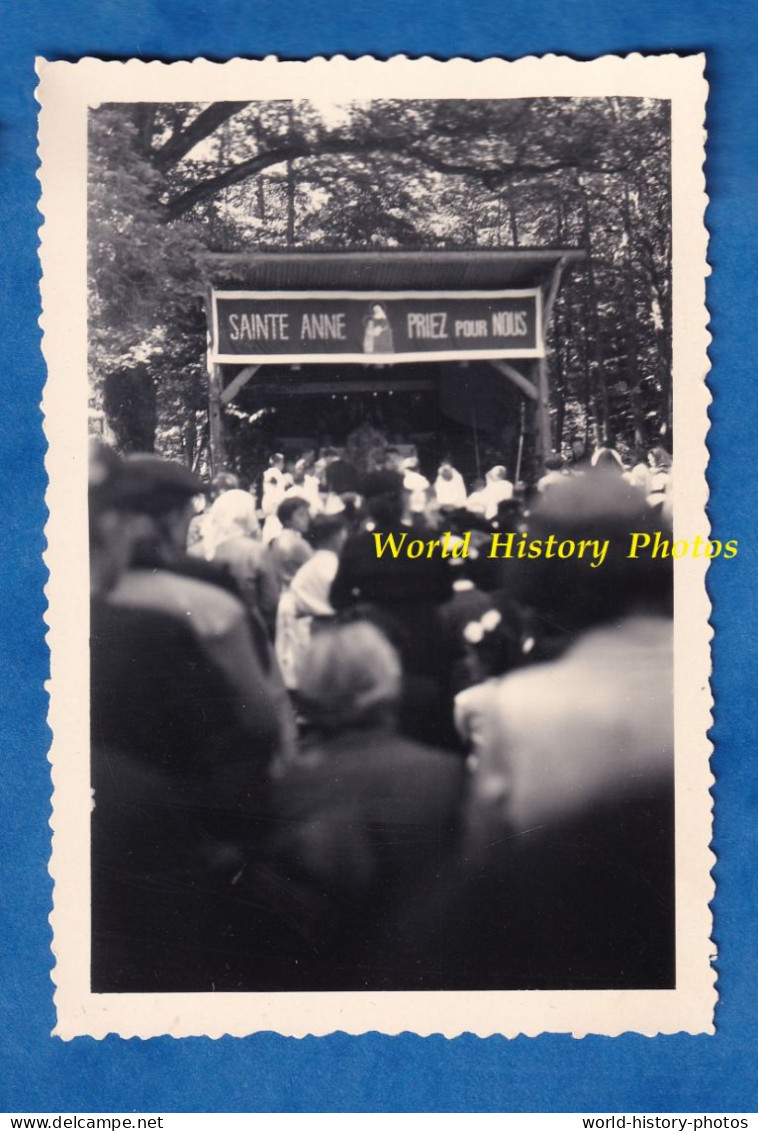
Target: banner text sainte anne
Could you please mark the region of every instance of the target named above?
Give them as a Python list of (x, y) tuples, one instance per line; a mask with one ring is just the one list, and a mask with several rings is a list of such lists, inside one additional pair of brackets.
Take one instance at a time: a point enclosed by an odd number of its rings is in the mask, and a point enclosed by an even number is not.
[[(228, 315), (229, 337), (231, 341), (291, 341), (293, 329), (297, 329), (300, 341), (330, 340), (347, 341), (346, 312), (320, 313), (303, 312), (293, 328), (290, 313), (282, 311), (270, 312), (232, 313)], [(454, 318), (446, 311), (409, 312), (405, 313), (405, 329), (408, 340), (448, 340), (452, 337), (457, 338), (495, 337), (512, 338), (526, 337), (528, 333), (528, 312), (524, 310), (490, 311), (489, 318)]]

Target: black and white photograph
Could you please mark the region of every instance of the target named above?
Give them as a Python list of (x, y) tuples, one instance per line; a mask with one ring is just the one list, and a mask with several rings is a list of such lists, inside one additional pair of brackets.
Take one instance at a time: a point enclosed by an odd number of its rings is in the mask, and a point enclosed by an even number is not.
[[(361, 79), (363, 63), (342, 61), (342, 81), (220, 81), (212, 99), (206, 68), (193, 87), (145, 68), (76, 92), (76, 204), (69, 233), (46, 178), (45, 349), (76, 349), (76, 381), (66, 391), (66, 365), (46, 420), (76, 403), (70, 494), (82, 507), (50, 544), (87, 546), (89, 595), (79, 624), (62, 630), (85, 644), (75, 697), (79, 742), (60, 844), (55, 936), (74, 946), (64, 871), (81, 849), (77, 957), (58, 953), (95, 1021), (71, 1020), (69, 1032), (173, 1031), (138, 1017), (211, 1001), (219, 1032), (425, 1029), (399, 1003), (455, 1002), (453, 1031), (701, 1031), (710, 1024), (708, 696), (681, 660), (708, 668), (705, 567), (738, 547), (712, 538), (705, 518), (705, 324), (701, 72), (690, 61), (608, 60), (608, 77), (574, 62), (570, 82), (510, 81), (401, 60), (399, 76), (417, 67), (413, 83)], [(337, 1000), (366, 1022), (306, 1016)], [(483, 1002), (489, 1021), (467, 1014), (466, 1002)], [(247, 1019), (224, 1025), (224, 1000)], [(70, 303), (63, 247), (72, 240)]]

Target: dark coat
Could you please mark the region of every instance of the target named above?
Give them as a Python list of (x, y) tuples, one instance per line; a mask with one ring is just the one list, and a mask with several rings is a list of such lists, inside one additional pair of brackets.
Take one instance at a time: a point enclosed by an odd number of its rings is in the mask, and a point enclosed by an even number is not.
[(505, 827), (472, 850), (463, 848), (444, 885), (425, 892), (420, 886), (388, 919), (396, 917), (406, 925), (399, 948), (391, 932), (378, 929), (366, 944), (365, 963), (392, 976), (394, 989), (475, 990), (555, 990), (658, 989), (675, 987), (675, 919), (673, 789), (657, 788), (634, 797), (598, 806), (588, 812), (514, 834)]
[[(448, 562), (441, 558), (377, 557), (373, 532), (362, 531), (348, 540), (341, 555), (339, 568), (331, 590), (331, 603), (337, 612), (360, 608), (382, 629), (400, 653), (404, 674), (400, 721), (401, 728), (408, 736), (434, 745), (455, 746), (456, 741), (450, 706), (450, 678), (452, 659), (439, 619), (439, 608), (452, 594), (452, 577)], [(404, 532), (408, 538), (432, 537), (431, 533), (420, 534), (407, 528), (394, 530), (398, 539)]]
[(256, 712), (245, 720), (236, 709), (238, 694), (203, 649), (195, 633), (178, 617), (151, 609), (116, 606), (96, 600), (91, 612), (91, 702), (92, 780), (95, 802), (92, 823), (92, 989), (101, 992), (235, 988), (249, 960), (251, 926), (235, 895), (239, 877), (258, 856), (268, 813), (268, 763), (278, 744), (279, 726), (275, 710), (259, 697)]
[[(384, 920), (388, 908), (402, 901), (403, 895), (420, 883), (427, 889), (447, 873), (455, 843), (463, 794), (464, 768), (455, 756), (409, 740), (384, 726), (351, 729), (313, 743), (304, 758), (275, 787), (274, 806), (279, 827), (276, 850), (293, 922), (297, 922), (297, 938), (293, 940), (293, 989), (344, 989), (391, 988), (361, 956), (378, 923)], [(397, 921), (384, 923), (400, 948), (403, 923)]]

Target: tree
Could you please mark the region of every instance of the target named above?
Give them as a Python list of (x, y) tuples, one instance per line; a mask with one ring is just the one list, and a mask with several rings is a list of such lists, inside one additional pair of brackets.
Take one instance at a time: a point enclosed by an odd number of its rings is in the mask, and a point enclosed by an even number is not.
[(668, 107), (664, 102), (640, 99), (507, 99), (487, 101), (378, 100), (341, 106), (296, 102), (107, 105), (92, 112), (90, 142), (91, 361), (98, 389), (104, 376), (147, 360), (156, 389), (159, 444), (196, 460), (202, 437), (204, 327), (201, 298), (207, 251), (312, 249), (441, 248), (580, 246), (591, 252), (587, 266), (568, 275), (560, 295), (549, 345), (556, 392), (555, 441), (560, 445), (567, 425), (591, 432), (598, 440), (631, 444), (654, 438), (670, 424), (670, 231)]

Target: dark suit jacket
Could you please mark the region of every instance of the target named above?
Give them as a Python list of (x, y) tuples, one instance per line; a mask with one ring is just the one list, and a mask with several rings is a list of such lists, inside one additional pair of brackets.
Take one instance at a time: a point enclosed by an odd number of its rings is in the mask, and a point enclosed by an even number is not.
[(499, 835), (469, 851), (464, 845), (444, 884), (425, 891), (420, 887), (392, 914), (405, 924), (400, 948), (391, 933), (380, 928), (366, 943), (365, 962), (392, 981), (394, 989), (507, 990), (657, 989), (675, 987), (675, 943), (673, 790), (663, 787), (514, 835), (504, 824)]
[[(305, 756), (311, 760), (295, 767), (276, 785), (274, 804), (279, 830), (277, 852), (293, 915), (299, 918), (299, 939), (293, 967), (293, 989), (352, 989), (381, 988), (383, 983), (362, 959), (365, 943), (390, 908), (419, 882), (428, 891), (435, 878), (446, 874), (454, 847), (463, 792), (464, 769), (458, 757), (414, 742), (385, 727), (355, 728), (314, 743)], [(385, 922), (385, 930), (402, 932), (402, 923)]]
[(95, 804), (92, 820), (92, 984), (95, 991), (197, 990), (238, 986), (240, 962), (247, 966), (242, 939), (249, 929), (236, 899), (237, 877), (258, 854), (268, 811), (268, 761), (278, 742), (278, 721), (273, 708), (267, 718), (251, 718), (249, 727), (240, 721), (233, 689), (205, 653), (194, 632), (176, 617), (150, 609), (126, 608), (95, 601), (91, 617), (91, 700), (92, 780)]
[[(457, 746), (451, 708), (450, 681), (452, 657), (439, 621), (439, 608), (452, 594), (452, 574), (447, 562), (442, 558), (420, 559), (377, 557), (373, 533), (363, 531), (348, 540), (341, 555), (339, 568), (331, 590), (331, 603), (338, 612), (356, 608), (366, 613), (385, 633), (400, 653), (404, 671), (400, 726), (408, 736), (433, 745)], [(405, 532), (407, 539), (434, 537), (429, 533), (400, 528), (394, 531), (398, 538)]]

